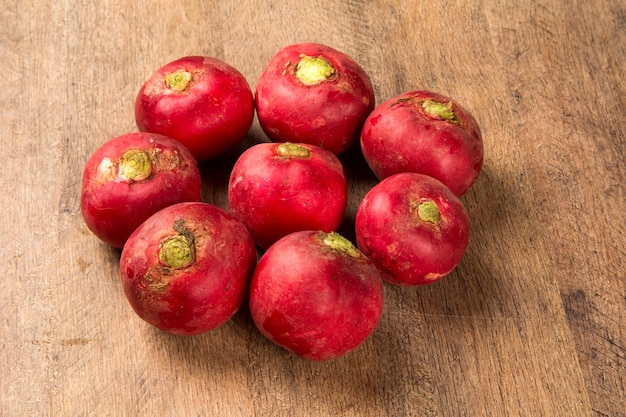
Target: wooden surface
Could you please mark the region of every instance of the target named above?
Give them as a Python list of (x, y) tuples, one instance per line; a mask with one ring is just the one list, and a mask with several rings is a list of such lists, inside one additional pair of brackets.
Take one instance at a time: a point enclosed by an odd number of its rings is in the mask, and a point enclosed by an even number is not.
[[(83, 1), (2, 0), (0, 6), (2, 185), (1, 256), (7, 271), (0, 292), (0, 416), (622, 416), (626, 416), (626, 387), (626, 229), (625, 214), (626, 2), (618, 0), (576, 1), (321, 1)], [(193, 54), (214, 55), (239, 69), (253, 86), (270, 57), (282, 46), (303, 41), (323, 42), (353, 56), (371, 75), (378, 102), (409, 89), (426, 88), (454, 97), (475, 115), (483, 131), (486, 153), (484, 169), (473, 189), (463, 197), (472, 221), (472, 238), (464, 260), (449, 277), (427, 288), (403, 289), (387, 286), (386, 306), (380, 326), (366, 343), (348, 356), (325, 363), (304, 362), (260, 337), (245, 309), (217, 331), (193, 338), (174, 337), (152, 329), (133, 314), (122, 293), (118, 278), (119, 252), (99, 242), (84, 226), (79, 209), (80, 178), (85, 160), (103, 141), (135, 129), (132, 103), (140, 85), (153, 70), (175, 58)], [(222, 158), (202, 165), (205, 200), (226, 208), (227, 171), (244, 147), (266, 139), (256, 121), (245, 144)], [(351, 183), (350, 205), (342, 231), (351, 238), (356, 205), (374, 182), (357, 148), (342, 157)]]

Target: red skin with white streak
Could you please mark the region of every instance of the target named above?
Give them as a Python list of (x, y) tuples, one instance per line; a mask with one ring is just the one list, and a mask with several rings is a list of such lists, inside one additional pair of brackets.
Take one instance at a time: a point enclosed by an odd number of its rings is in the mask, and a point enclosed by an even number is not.
[[(458, 196), (462, 195), (473, 185), (481, 170), (483, 159), (483, 144), (480, 129), (472, 115), (455, 101), (438, 93), (420, 90), (403, 93), (380, 104), (369, 116), (365, 122), (361, 134), (361, 149), (368, 164), (379, 180), (401, 172), (414, 172), (429, 175), (441, 181)], [(419, 104), (428, 99), (443, 103), (451, 103), (457, 121), (452, 122), (430, 115)]]
[[(158, 69), (142, 86), (136, 97), (135, 106), (135, 116), (137, 125), (140, 131), (155, 132), (177, 139), (186, 146), (199, 161), (217, 157), (244, 139), (252, 125), (254, 114), (254, 103), (251, 88), (242, 74), (232, 66), (215, 58), (202, 56), (188, 56), (173, 61)], [(179, 70), (183, 70), (193, 74), (192, 80), (182, 92), (166, 86), (166, 76)]]
[(306, 359), (317, 361), (333, 359), (346, 354), (361, 345), (374, 331), (381, 317), (384, 303), (384, 287), (379, 273), (371, 261), (354, 247), (354, 256), (332, 249), (323, 243), (324, 235), (314, 231), (301, 231), (289, 235), (276, 242), (261, 258), (253, 276), (250, 289), (249, 306), (255, 325), (264, 336), (278, 345)]
[[(445, 185), (429, 176), (413, 173), (400, 173), (387, 178), (376, 185), (366, 194), (358, 208), (356, 216), (356, 238), (359, 249), (375, 263), (385, 281), (395, 285), (408, 286), (431, 284), (449, 274), (461, 260), (468, 245), (470, 229), (469, 217), (463, 204)], [(425, 201), (433, 201), (439, 210), (440, 217), (437, 223), (425, 221), (418, 216), (415, 206)]]
[[(215, 329), (229, 320), (242, 305), (246, 297), (250, 280), (256, 263), (256, 248), (244, 225), (229, 213), (218, 207), (207, 203), (179, 203), (159, 211), (138, 228), (131, 236), (122, 251), (120, 263), (120, 275), (125, 294), (134, 311), (146, 322), (166, 332), (185, 336), (196, 335)], [(164, 239), (178, 235), (181, 228), (194, 237), (195, 261), (182, 268), (170, 268), (160, 260), (159, 251)]]
[[(86, 225), (98, 238), (115, 247), (122, 248), (130, 234), (145, 220), (160, 209), (176, 203), (188, 201), (201, 201), (201, 179), (195, 158), (182, 144), (170, 138), (157, 134), (136, 132), (115, 137), (104, 144), (94, 152), (85, 165), (82, 182), (81, 201), (81, 210)], [(153, 168), (149, 177), (139, 181), (121, 179), (118, 174), (119, 162), (123, 154), (130, 150), (142, 150), (150, 154)]]
[(228, 190), (229, 207), (248, 228), (255, 241), (261, 248), (265, 249), (282, 237), (290, 233), (303, 230), (321, 230), (328, 232), (336, 230), (342, 222), (346, 210), (348, 194), (347, 180), (341, 162), (332, 152), (309, 144), (294, 144), (310, 152), (308, 156), (284, 156), (277, 151), (284, 144), (270, 143), (261, 143), (247, 149), (237, 160), (231, 172)]
[[(329, 150), (337, 155), (342, 153), (358, 140), (361, 128), (368, 114), (374, 109), (375, 103), (373, 88), (369, 77), (362, 67), (344, 53), (327, 46), (314, 43), (301, 43), (287, 46), (276, 53), (271, 59), (258, 81), (256, 89), (256, 108), (260, 125), (269, 138), (275, 142), (309, 143)], [(337, 73), (327, 80), (315, 85), (304, 85), (295, 75), (296, 64), (301, 60), (301, 55), (325, 58), (335, 69)]]

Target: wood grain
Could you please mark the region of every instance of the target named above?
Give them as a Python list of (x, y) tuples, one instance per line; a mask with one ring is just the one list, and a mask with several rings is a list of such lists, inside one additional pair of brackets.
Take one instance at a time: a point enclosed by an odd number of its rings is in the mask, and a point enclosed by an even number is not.
[[(0, 416), (591, 416), (626, 417), (626, 224), (624, 220), (626, 171), (626, 134), (622, 114), (626, 104), (626, 3), (619, 0), (577, 1), (523, 1), (411, 2), (401, 0), (198, 2), (149, 1), (51, 2), (3, 0), (0, 9), (0, 69), (4, 81), (0, 118), (2, 149), (2, 208), (0, 257), (7, 262), (8, 275), (0, 293)], [(305, 362), (265, 340), (256, 330), (245, 308), (224, 326), (208, 334), (191, 338), (174, 337), (153, 329), (134, 316), (118, 284), (119, 252), (98, 241), (84, 226), (79, 207), (80, 179), (85, 161), (100, 144), (114, 136), (134, 130), (133, 99), (144, 78), (164, 63), (187, 54), (207, 54), (224, 60), (242, 71), (253, 88), (268, 59), (284, 45), (304, 41), (324, 42), (353, 56), (371, 76), (378, 102), (409, 89), (426, 88), (454, 97), (475, 115), (483, 131), (486, 151), (484, 169), (474, 187), (463, 198), (472, 219), (472, 238), (464, 260), (449, 277), (431, 286), (411, 289), (386, 286), (386, 307), (378, 330), (363, 346), (345, 357), (325, 363)], [(230, 167), (246, 147), (266, 139), (256, 121), (245, 142), (221, 158), (201, 164), (205, 200), (227, 209), (226, 187)], [(341, 157), (349, 177), (351, 195), (342, 232), (352, 239), (357, 203), (376, 182), (356, 147)]]

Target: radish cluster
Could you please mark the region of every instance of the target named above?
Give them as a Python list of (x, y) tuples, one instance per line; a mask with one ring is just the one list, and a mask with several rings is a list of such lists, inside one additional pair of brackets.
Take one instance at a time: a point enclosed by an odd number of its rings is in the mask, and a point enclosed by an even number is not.
[[(161, 330), (180, 335), (198, 335), (224, 325), (246, 302), (258, 331), (278, 345), (308, 360), (329, 360), (346, 354), (361, 345), (376, 329), (384, 308), (384, 283), (403, 286), (427, 285), (449, 274), (462, 259), (469, 240), (469, 217), (460, 198), (474, 184), (483, 163), (481, 131), (470, 113), (449, 97), (425, 90), (407, 91), (376, 106), (372, 82), (362, 67), (346, 54), (324, 45), (307, 43), (287, 46), (274, 54), (259, 79), (254, 94), (243, 75), (230, 65), (211, 57), (196, 56), (180, 58), (155, 71), (140, 88), (135, 101), (135, 116), (138, 132), (123, 134), (105, 143), (86, 161), (80, 205), (86, 226), (101, 240), (121, 250), (120, 277), (126, 298), (139, 317)], [(202, 201), (198, 163), (219, 157), (246, 138), (255, 114), (268, 140), (251, 146), (240, 155), (230, 173), (227, 210)], [(336, 232), (345, 217), (349, 186), (339, 155), (357, 144), (378, 182), (363, 198), (357, 210), (354, 243)]]

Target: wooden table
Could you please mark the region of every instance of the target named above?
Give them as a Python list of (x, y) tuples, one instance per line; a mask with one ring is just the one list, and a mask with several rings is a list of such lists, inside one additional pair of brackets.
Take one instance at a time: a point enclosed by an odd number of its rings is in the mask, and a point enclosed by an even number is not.
[[(461, 2), (389, 1), (149, 1), (55, 2), (3, 0), (0, 8), (2, 184), (1, 256), (8, 269), (0, 291), (0, 416), (21, 416), (626, 416), (626, 227), (625, 214), (626, 2), (618, 0), (576, 1), (465, 1)], [(119, 252), (98, 241), (84, 225), (79, 208), (80, 179), (85, 161), (105, 140), (134, 130), (133, 100), (143, 80), (159, 66), (184, 55), (203, 54), (220, 58), (241, 70), (253, 88), (268, 60), (281, 47), (306, 40), (326, 43), (351, 55), (368, 71), (374, 84), (377, 102), (410, 89), (429, 89), (454, 97), (474, 114), (482, 129), (486, 151), (484, 168), (473, 189), (462, 198), (472, 218), (472, 239), (463, 261), (450, 276), (429, 287), (411, 288), (386, 287), (386, 308), (375, 334), (350, 355), (328, 362), (306, 362), (261, 337), (245, 308), (225, 325), (208, 334), (187, 339), (156, 331), (133, 314), (119, 286)], [(266, 139), (256, 121), (245, 143), (220, 159), (202, 164), (205, 201), (227, 208), (226, 187), (230, 167), (243, 148)], [(352, 188), (344, 229), (349, 236), (358, 202), (375, 183), (357, 148), (342, 157)]]

